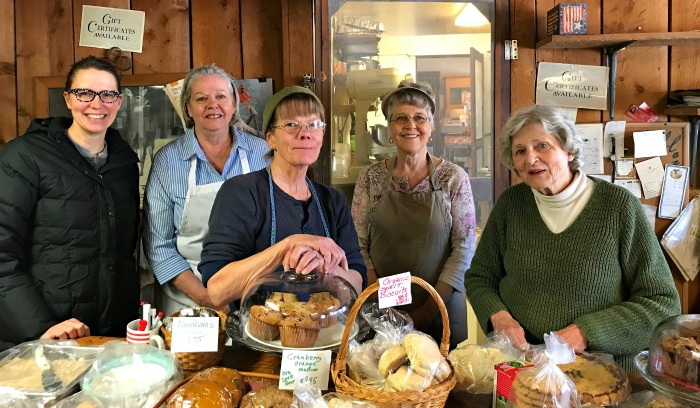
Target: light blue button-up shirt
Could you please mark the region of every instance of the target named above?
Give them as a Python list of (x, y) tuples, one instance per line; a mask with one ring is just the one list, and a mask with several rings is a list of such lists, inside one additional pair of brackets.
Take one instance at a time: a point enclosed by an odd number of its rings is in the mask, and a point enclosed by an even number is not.
[(224, 181), (242, 173), (242, 167), (238, 147), (246, 151), (251, 172), (267, 167), (268, 163), (264, 156), (269, 150), (267, 143), (262, 139), (234, 129), (235, 138), (231, 153), (223, 169), (222, 174), (218, 173), (206, 158), (194, 134), (194, 129), (190, 128), (181, 136), (160, 149), (154, 157), (145, 192), (144, 205), (145, 215), (143, 237), (143, 246), (147, 258), (159, 283), (164, 284), (191, 267), (179, 253), (176, 246), (178, 230), (183, 214), (188, 185), (188, 176), (192, 160), (196, 155), (196, 184), (201, 185)]

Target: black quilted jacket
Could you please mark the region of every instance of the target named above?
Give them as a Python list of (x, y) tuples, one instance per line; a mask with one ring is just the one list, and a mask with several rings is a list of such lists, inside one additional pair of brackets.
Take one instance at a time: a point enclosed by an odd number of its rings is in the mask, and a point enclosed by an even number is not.
[(139, 290), (134, 255), (137, 238), (139, 201), (137, 156), (121, 138), (118, 132), (110, 128), (107, 133), (108, 160), (99, 173), (82, 157), (65, 132), (72, 122), (70, 118), (34, 119), (26, 134), (7, 143), (0, 151), (0, 350), (40, 336), (54, 324), (74, 317), (88, 325), (93, 335), (124, 336), (126, 323), (137, 317)]

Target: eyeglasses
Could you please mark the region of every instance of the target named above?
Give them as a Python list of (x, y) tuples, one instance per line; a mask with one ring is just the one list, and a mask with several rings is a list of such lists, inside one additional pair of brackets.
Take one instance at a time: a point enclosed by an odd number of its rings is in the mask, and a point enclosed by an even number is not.
[(309, 132), (314, 133), (322, 132), (327, 124), (320, 120), (316, 120), (306, 124), (294, 122), (288, 122), (281, 125), (272, 125), (271, 128), (281, 128), (285, 133), (290, 134), (296, 134), (300, 132), (303, 127), (306, 127)]
[(114, 103), (118, 100), (121, 95), (120, 91), (109, 90), (105, 90), (97, 92), (89, 89), (81, 88), (76, 88), (68, 91), (68, 93), (74, 94), (76, 98), (79, 102), (91, 102), (94, 100), (95, 96), (99, 96), (100, 100), (104, 103), (110, 104)]
[(410, 118), (416, 125), (420, 125), (425, 123), (428, 119), (426, 116), (422, 115), (416, 115), (412, 117), (411, 117), (404, 115), (399, 115), (392, 119), (391, 122), (395, 122), (401, 125), (405, 125), (408, 124)]

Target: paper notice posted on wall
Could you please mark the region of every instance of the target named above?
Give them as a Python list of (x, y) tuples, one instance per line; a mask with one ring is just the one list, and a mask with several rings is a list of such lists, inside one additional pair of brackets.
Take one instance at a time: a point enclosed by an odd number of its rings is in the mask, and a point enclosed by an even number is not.
[(685, 208), (667, 230), (664, 234), (661, 240), (661, 244), (677, 266), (686, 280), (694, 280), (700, 269), (700, 207), (697, 196)]
[(604, 174), (603, 151), (604, 146), (603, 135), (603, 124), (577, 124), (575, 127), (577, 132), (583, 141), (584, 145), (581, 158), (583, 162), (582, 169), (586, 174)]
[(187, 128), (184, 118), (180, 103), (180, 97), (184, 83), (184, 79), (169, 83), (164, 86), (164, 90), (175, 110), (180, 118), (182, 123), (183, 129)]
[(659, 157), (654, 157), (654, 158), (637, 163), (636, 168), (637, 174), (641, 182), (645, 198), (649, 199), (654, 198), (660, 195), (664, 176), (664, 170), (663, 165)]
[(666, 165), (665, 172), (658, 213), (659, 218), (674, 219), (678, 217), (682, 209), (688, 182), (689, 167), (685, 166)]
[(659, 156), (663, 156), (667, 155), (666, 134), (664, 130), (653, 130), (655, 131), (633, 132), (634, 148), (634, 157), (639, 158)]

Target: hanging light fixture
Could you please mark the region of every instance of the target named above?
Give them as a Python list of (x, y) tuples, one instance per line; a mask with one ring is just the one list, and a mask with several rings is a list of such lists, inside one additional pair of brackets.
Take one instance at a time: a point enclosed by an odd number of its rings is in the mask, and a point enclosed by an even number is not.
[(463, 9), (457, 17), (455, 21), (455, 25), (458, 26), (471, 27), (482, 26), (489, 23), (488, 19), (471, 3), (468, 3)]

